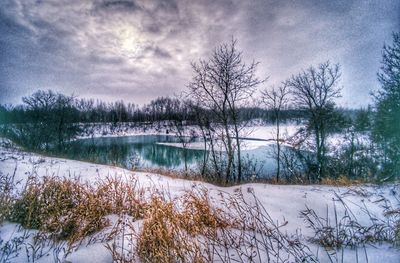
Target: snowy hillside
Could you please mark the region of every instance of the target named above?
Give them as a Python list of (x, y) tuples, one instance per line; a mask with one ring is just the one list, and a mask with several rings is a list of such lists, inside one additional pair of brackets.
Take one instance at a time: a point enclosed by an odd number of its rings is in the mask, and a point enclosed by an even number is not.
[[(219, 209), (221, 215), (232, 215), (240, 211), (227, 206), (235, 200), (248, 210), (236, 216), (249, 220), (257, 218), (250, 214), (257, 207), (263, 211), (265, 221), (262, 226), (271, 228), (272, 233), (278, 234), (277, 244), (282, 246), (279, 256), (292, 262), (298, 260), (297, 255), (289, 253), (291, 246), (304, 249), (299, 254), (308, 256), (305, 261), (334, 262), (382, 262), (382, 256), (386, 262), (398, 262), (400, 251), (391, 243), (371, 240), (358, 243), (356, 238), (362, 239), (359, 232), (349, 228), (347, 231), (354, 231), (355, 235), (348, 234), (349, 239), (336, 250), (321, 247), (322, 235), (311, 228), (306, 218), (311, 219), (317, 214), (322, 225), (319, 229), (339, 231), (348, 218), (357, 223), (359, 228), (376, 234), (372, 229), (374, 224), (384, 228), (393, 223), (384, 214), (390, 204), (394, 209), (399, 206), (399, 187), (394, 185), (380, 186), (363, 186), (341, 187), (312, 185), (304, 186), (256, 184), (247, 184), (231, 187), (219, 187), (201, 182), (172, 178), (156, 174), (140, 173), (114, 167), (62, 159), (45, 157), (21, 151), (12, 147), (0, 147), (1, 153), (0, 170), (2, 179), (12, 176), (16, 187), (13, 192), (21, 194), (28, 178), (35, 177), (37, 181), (44, 177), (65, 178), (77, 180), (83, 184), (87, 182), (91, 185), (95, 185), (103, 179), (111, 177), (120, 179), (128, 184), (134, 182), (136, 186), (143, 194), (143, 200), (150, 200), (155, 193), (174, 203), (175, 209), (179, 210), (183, 208), (182, 199), (190, 193), (207, 193), (207, 197), (213, 209)], [(65, 262), (107, 262), (118, 261), (111, 252), (113, 247), (115, 253), (122, 244), (131, 252), (122, 252), (126, 257), (136, 258), (132, 254), (137, 240), (134, 240), (135, 235), (127, 235), (134, 230), (140, 232), (148, 218), (145, 210), (143, 219), (138, 219), (125, 215), (112, 214), (107, 216), (107, 223), (105, 227), (72, 245), (62, 241), (55, 244), (50, 241), (42, 243), (35, 239), (36, 230), (25, 230), (17, 224), (6, 221), (0, 227), (1, 249), (0, 262), (52, 262), (59, 259)], [(254, 258), (242, 258), (242, 262), (256, 261), (267, 262), (267, 257), (273, 257), (261, 249), (241, 247), (235, 249), (229, 248), (226, 255), (239, 260), (240, 256), (254, 254)], [(132, 226), (125, 232), (109, 235), (121, 221)], [(222, 256), (213, 255), (214, 261), (221, 261)], [(289, 245), (295, 241), (302, 245)], [(9, 260), (6, 260), (6, 255), (12, 254)]]

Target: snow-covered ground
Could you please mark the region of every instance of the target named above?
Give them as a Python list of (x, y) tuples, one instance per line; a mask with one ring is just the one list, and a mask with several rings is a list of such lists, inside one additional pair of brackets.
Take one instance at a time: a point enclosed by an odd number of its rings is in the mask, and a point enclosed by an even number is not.
[[(172, 197), (178, 197), (194, 187), (204, 187), (208, 189), (211, 197), (217, 205), (220, 192), (232, 194), (241, 188), (245, 199), (252, 201), (252, 191), (275, 222), (288, 222), (281, 230), (289, 235), (299, 234), (305, 241), (314, 235), (299, 214), (307, 207), (314, 209), (316, 213), (323, 216), (328, 214), (329, 219), (334, 222), (334, 215), (333, 211), (334, 203), (339, 214), (343, 212), (335, 201), (338, 196), (342, 198), (357, 218), (360, 224), (368, 225), (371, 217), (364, 211), (366, 207), (370, 214), (379, 219), (385, 220), (381, 201), (383, 197), (396, 205), (394, 194), (400, 190), (397, 185), (375, 186), (370, 185), (362, 186), (340, 187), (313, 185), (306, 186), (292, 185), (248, 184), (230, 187), (219, 187), (208, 183), (172, 178), (157, 174), (134, 172), (120, 168), (58, 158), (51, 158), (21, 151), (13, 147), (4, 147), (4, 141), (0, 149), (0, 170), (3, 175), (15, 173), (15, 180), (22, 182), (18, 185), (22, 187), (28, 176), (33, 170), (38, 176), (80, 177), (82, 181), (94, 182), (99, 178), (111, 175), (123, 178), (135, 177), (141, 186), (146, 189), (155, 188), (166, 192)], [(366, 249), (344, 249), (344, 262), (385, 262), (392, 263), (399, 262), (400, 256), (400, 251), (388, 244), (381, 244), (367, 245)], [(67, 260), (74, 263), (85, 262), (112, 262), (111, 256), (105, 247), (105, 243), (97, 243), (86, 246), (82, 246), (68, 256)], [(0, 227), (0, 238), (5, 242), (16, 236), (25, 233), (15, 223), (4, 222)], [(322, 248), (315, 245), (309, 244), (313, 252), (321, 262), (330, 262)], [(27, 253), (23, 251), (9, 262), (28, 262)], [(34, 262), (54, 262), (50, 251), (49, 256), (45, 256)], [(253, 137), (265, 139), (266, 129)], [(138, 221), (138, 228), (143, 222)], [(28, 233), (34, 231), (29, 229)]]
[[(157, 135), (155, 134), (163, 135), (174, 134), (172, 124), (167, 121), (162, 122), (146, 123), (118, 123), (114, 124), (110, 123), (97, 123), (79, 124), (83, 131), (78, 138), (105, 137), (134, 136), (132, 135)], [(271, 140), (276, 136), (275, 133), (276, 128), (274, 124), (269, 124), (263, 123), (253, 122), (242, 131), (243, 137), (248, 137), (261, 140)], [(292, 123), (285, 123), (280, 125), (281, 135), (283, 138), (294, 134), (299, 127), (303, 127), (305, 125)], [(200, 131), (198, 127), (194, 126), (186, 126), (185, 131), (188, 134), (192, 132), (200, 136)]]
[(141, 123), (128, 122), (124, 123), (115, 123), (117, 124), (109, 123), (84, 123), (80, 124), (80, 128), (82, 129), (82, 133), (76, 138), (80, 139), (90, 138), (107, 137), (119, 137), (123, 136), (144, 135), (166, 135), (170, 133), (170, 130), (168, 122), (146, 123)]

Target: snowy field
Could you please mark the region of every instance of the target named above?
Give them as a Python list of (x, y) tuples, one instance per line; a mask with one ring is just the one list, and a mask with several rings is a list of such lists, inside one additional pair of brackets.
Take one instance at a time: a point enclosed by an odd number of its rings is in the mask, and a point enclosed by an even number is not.
[[(136, 172), (114, 167), (56, 158), (45, 157), (21, 151), (13, 147), (5, 147), (7, 143), (3, 141), (0, 150), (0, 170), (3, 175), (15, 173), (15, 181), (19, 182), (18, 186), (20, 191), (28, 176), (35, 172), (38, 176), (79, 177), (82, 181), (93, 182), (108, 175), (124, 178), (134, 177), (143, 189), (156, 189), (167, 194), (172, 199), (180, 197), (186, 192), (196, 188), (208, 188), (212, 202), (217, 206), (222, 206), (218, 201), (221, 192), (234, 195), (240, 188), (246, 201), (252, 202), (252, 192), (254, 194), (271, 217), (278, 224), (283, 224), (280, 230), (289, 236), (296, 235), (302, 240), (307, 243), (313, 253), (320, 262), (331, 262), (323, 248), (307, 241), (315, 236), (299, 213), (307, 207), (313, 210), (322, 217), (327, 215), (331, 223), (335, 220), (333, 209), (336, 208), (339, 216), (344, 212), (338, 201), (338, 197), (349, 207), (360, 224), (368, 226), (371, 222), (371, 218), (383, 221), (387, 220), (384, 216), (383, 199), (390, 201), (394, 206), (398, 206), (398, 202), (395, 198), (400, 190), (399, 186), (392, 185), (382, 186), (364, 186), (342, 187), (312, 185), (306, 186), (255, 184), (246, 184), (238, 186), (224, 188), (201, 182), (172, 178), (156, 174)], [(343, 249), (339, 254), (338, 262), (384, 262), (392, 263), (399, 262), (400, 252), (398, 248), (386, 243), (378, 243), (357, 249), (347, 248)], [(105, 246), (106, 242), (100, 242), (88, 245), (81, 245), (68, 256), (65, 262), (112, 262), (112, 258)], [(33, 234), (35, 230), (24, 230), (14, 223), (4, 222), (0, 227), (1, 245), (18, 236)], [(10, 262), (29, 262), (29, 249), (22, 249), (16, 258), (10, 260)], [(49, 251), (47, 255), (40, 258), (34, 262), (54, 262), (53, 251)], [(26, 247), (33, 246), (33, 240), (27, 239)], [(134, 222), (139, 230), (143, 222), (139, 220)], [(253, 136), (265, 138), (262, 134)], [(102, 231), (109, 231), (111, 227)], [(343, 261), (340, 257), (343, 254)], [(111, 220), (114, 215), (110, 215)]]

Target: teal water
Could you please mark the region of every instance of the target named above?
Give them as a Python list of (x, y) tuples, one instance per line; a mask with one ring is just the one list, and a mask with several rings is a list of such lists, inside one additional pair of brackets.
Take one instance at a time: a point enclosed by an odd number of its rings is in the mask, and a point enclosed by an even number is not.
[[(80, 139), (69, 143), (61, 153), (55, 154), (70, 159), (92, 162), (102, 164), (113, 165), (129, 169), (136, 168), (158, 168), (178, 170), (183, 170), (185, 166), (185, 150), (188, 169), (197, 169), (204, 157), (205, 151), (194, 149), (187, 149), (161, 144), (164, 143), (179, 143), (178, 138), (170, 135), (138, 135), (136, 136), (114, 137), (107, 137), (84, 139)], [(274, 173), (276, 165), (273, 156), (273, 146), (266, 145), (255, 149), (242, 151), (243, 163), (255, 173), (265, 176), (271, 175)]]
[[(65, 149), (61, 154), (71, 159), (88, 161), (97, 163), (114, 165), (130, 169), (137, 167), (164, 168), (173, 169), (184, 169), (184, 149), (165, 145), (158, 143), (174, 143), (178, 142), (177, 138), (173, 136), (163, 135), (137, 135), (139, 136), (115, 137), (108, 137), (85, 139), (80, 139), (69, 143)], [(193, 166), (199, 159), (203, 157), (204, 152), (200, 150), (191, 150), (187, 149), (186, 154), (187, 164)]]

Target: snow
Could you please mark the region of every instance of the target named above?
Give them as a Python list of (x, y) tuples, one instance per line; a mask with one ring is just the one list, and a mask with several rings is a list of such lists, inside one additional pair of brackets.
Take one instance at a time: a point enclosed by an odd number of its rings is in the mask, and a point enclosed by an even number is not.
[[(173, 129), (171, 129), (171, 124), (167, 121), (162, 122), (157, 122), (150, 124), (143, 124), (139, 125), (135, 123), (118, 123), (114, 125), (111, 123), (102, 123), (80, 124), (84, 131), (76, 138), (79, 139), (105, 137), (116, 137), (142, 135), (174, 135)], [(243, 137), (253, 139), (250, 141), (246, 141), (246, 145), (251, 149), (273, 143), (273, 141), (276, 136), (276, 127), (272, 124), (264, 124), (256, 122), (242, 130)], [(280, 134), (281, 138), (287, 138), (295, 134), (298, 129), (304, 126), (293, 123), (283, 123), (280, 127)], [(187, 135), (193, 133), (199, 137), (201, 133), (199, 127), (195, 126), (185, 126), (185, 133)], [(189, 144), (188, 147), (194, 149), (203, 149), (203, 142), (195, 142)], [(170, 143), (171, 146), (182, 147), (179, 143), (174, 144)]]
[[(263, 125), (251, 126), (245, 128), (241, 133), (244, 140), (241, 140), (242, 144), (242, 150), (253, 150), (268, 145), (275, 144), (276, 132), (276, 126), (272, 125), (273, 124), (267, 125)], [(280, 127), (280, 138), (286, 139), (294, 135), (299, 128), (304, 126), (291, 123), (286, 124), (282, 124)], [(200, 150), (204, 149), (204, 145), (202, 141), (197, 141), (186, 144), (187, 149), (196, 149)], [(158, 143), (165, 145), (182, 148), (182, 143)], [(189, 131), (193, 131), (197, 134), (200, 134), (199, 128), (192, 126), (188, 128)], [(130, 134), (134, 135), (134, 131)]]
[(123, 136), (146, 135), (167, 135), (171, 133), (170, 123), (167, 121), (159, 121), (161, 122), (147, 123), (137, 123), (133, 122), (117, 123), (116, 124), (110, 123), (81, 123), (80, 126), (83, 131), (77, 138), (78, 139), (92, 138), (105, 137), (119, 137)]
[[(314, 185), (274, 185), (255, 183), (229, 187), (220, 187), (207, 183), (167, 177), (162, 175), (140, 172), (135, 172), (121, 168), (64, 159), (47, 157), (32, 153), (25, 152), (9, 145), (3, 140), (0, 147), (0, 171), (4, 174), (11, 174), (15, 172), (16, 180), (21, 182), (18, 185), (20, 191), (29, 174), (34, 171), (40, 176), (55, 175), (61, 177), (79, 177), (83, 181), (94, 182), (100, 178), (110, 175), (125, 178), (132, 176), (137, 179), (142, 188), (154, 188), (167, 193), (173, 198), (181, 196), (185, 191), (190, 190), (194, 187), (204, 187), (208, 189), (212, 199), (217, 203), (220, 192), (232, 194), (239, 189), (243, 192), (245, 199), (250, 202), (252, 198), (250, 192), (254, 191), (255, 195), (266, 209), (270, 216), (276, 221), (280, 222), (289, 221), (282, 229), (289, 235), (300, 233), (305, 238), (313, 236), (311, 229), (307, 228), (306, 224), (299, 214), (306, 206), (315, 210), (317, 214), (326, 215), (327, 209), (332, 212), (334, 201), (339, 195), (359, 218), (359, 222), (367, 224), (370, 219), (363, 211), (364, 206), (377, 217), (383, 219), (383, 209), (378, 201), (383, 197), (395, 202), (392, 192), (394, 185), (378, 186), (370, 185), (346, 187), (341, 187)], [(68, 261), (76, 263), (83, 262), (111, 262), (111, 256), (102, 243), (97, 243), (86, 246), (82, 246), (67, 257)], [(368, 262), (382, 262), (382, 256), (387, 263), (399, 262), (400, 251), (387, 244), (377, 244), (373, 246), (367, 246)], [(6, 241), (13, 237), (20, 235), (24, 233), (16, 224), (5, 222), (0, 228), (0, 238)], [(344, 262), (355, 262), (357, 255), (360, 262), (367, 262), (363, 253), (359, 248), (358, 255), (354, 249), (346, 249)], [(272, 129), (268, 127), (259, 127), (252, 136), (259, 139), (264, 139), (268, 138), (265, 134)], [(321, 262), (329, 261), (322, 248), (310, 243), (314, 253), (319, 253)], [(26, 253), (22, 251), (19, 256), (10, 262), (27, 262)], [(54, 262), (50, 252), (48, 256), (41, 257), (37, 262)], [(286, 132), (290, 133), (296, 128), (288, 125)], [(333, 221), (333, 212), (328, 215)], [(141, 226), (141, 221), (136, 221), (137, 226)], [(27, 233), (35, 233), (32, 229)], [(339, 209), (339, 213), (344, 212)]]
[[(263, 140), (273, 140), (276, 136), (276, 127), (273, 123), (269, 125), (253, 126), (246, 127), (244, 131), (244, 134), (249, 134), (245, 137), (249, 137), (254, 139)], [(300, 125), (293, 123), (284, 123), (280, 125), (280, 137), (282, 138), (286, 138), (291, 136), (295, 134), (297, 130), (301, 127), (304, 127), (304, 125)]]

